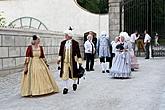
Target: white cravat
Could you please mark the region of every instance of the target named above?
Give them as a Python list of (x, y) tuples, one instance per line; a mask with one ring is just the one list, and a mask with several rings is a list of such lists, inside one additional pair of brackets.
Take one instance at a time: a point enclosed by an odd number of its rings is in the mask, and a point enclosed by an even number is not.
[(67, 40), (65, 44), (65, 48), (67, 49), (71, 48), (71, 44), (72, 46), (71, 41), (72, 40)]
[(67, 40), (65, 44), (65, 57), (64, 62), (70, 63), (71, 61), (71, 47), (72, 43), (71, 40)]

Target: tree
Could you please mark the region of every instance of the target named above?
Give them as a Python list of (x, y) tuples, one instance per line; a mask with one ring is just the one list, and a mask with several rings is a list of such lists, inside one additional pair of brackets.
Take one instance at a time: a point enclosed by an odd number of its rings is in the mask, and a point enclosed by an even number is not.
[(4, 27), (6, 23), (6, 20), (4, 16), (3, 17), (4, 12), (2, 12), (4, 11), (0, 12), (0, 27)]
[(109, 7), (108, 6), (108, 0), (77, 0), (77, 3), (82, 7), (92, 13), (99, 14), (107, 14), (108, 12)]

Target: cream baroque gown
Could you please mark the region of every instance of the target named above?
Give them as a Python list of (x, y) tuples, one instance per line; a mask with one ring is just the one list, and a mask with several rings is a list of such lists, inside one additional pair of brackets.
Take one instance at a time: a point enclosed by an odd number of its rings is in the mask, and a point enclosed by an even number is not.
[(41, 51), (40, 50), (40, 49), (35, 50), (33, 49), (32, 48), (33, 52), (31, 53), (33, 53), (33, 57), (31, 57), (28, 65), (28, 73), (26, 74), (23, 73), (21, 83), (21, 95), (24, 96), (29, 96), (42, 95), (52, 93), (59, 92), (58, 86), (57, 85), (54, 79), (53, 80), (53, 76), (50, 72), (50, 71), (47, 66), (44, 62), (42, 58), (40, 58)]

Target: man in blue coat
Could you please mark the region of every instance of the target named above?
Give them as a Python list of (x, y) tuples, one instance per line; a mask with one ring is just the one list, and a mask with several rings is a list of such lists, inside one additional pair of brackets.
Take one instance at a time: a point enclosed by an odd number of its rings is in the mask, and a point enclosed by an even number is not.
[(111, 61), (111, 55), (112, 51), (111, 44), (109, 37), (105, 31), (103, 31), (98, 39), (97, 46), (97, 51), (99, 56), (102, 69), (102, 73), (106, 73), (105, 72), (109, 73), (109, 65)]

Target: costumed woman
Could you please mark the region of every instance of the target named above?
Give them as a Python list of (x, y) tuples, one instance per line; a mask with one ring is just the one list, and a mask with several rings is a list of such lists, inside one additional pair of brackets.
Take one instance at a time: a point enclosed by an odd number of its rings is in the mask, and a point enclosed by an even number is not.
[(114, 40), (114, 41), (111, 42), (112, 48), (112, 58), (111, 56), (112, 60), (110, 65), (110, 69), (112, 66), (113, 58), (115, 57), (116, 49), (116, 45), (120, 44), (119, 43), (119, 41), (120, 37), (118, 36), (116, 36)]
[(131, 62), (131, 71), (134, 71), (135, 69), (139, 69), (139, 65), (134, 51), (133, 49), (130, 50)]
[(46, 94), (59, 92), (59, 89), (54, 79), (52, 74), (51, 74), (49, 69), (48, 66), (47, 61), (46, 61), (44, 53), (43, 48), (44, 47), (40, 46), (40, 40), (39, 36), (35, 35), (33, 35), (32, 39), (32, 45), (29, 45), (26, 51), (26, 56), (24, 65), (25, 65), (24, 71), (22, 76), (21, 85), (21, 95), (24, 96), (35, 96), (42, 95)]
[(129, 52), (131, 48), (125, 40), (126, 39), (129, 37), (127, 33), (125, 32), (121, 32), (119, 36), (120, 36), (120, 40), (118, 45), (116, 46), (116, 50), (115, 57), (114, 57), (112, 66), (110, 72), (111, 72), (110, 75), (114, 78), (130, 78), (131, 76), (131, 63), (130, 52)]
[[(127, 41), (128, 47), (132, 47), (129, 49), (131, 60), (131, 71), (135, 71), (134, 70), (139, 68), (139, 65), (137, 61), (137, 58), (136, 58), (134, 50), (135, 50), (135, 46), (134, 48), (135, 44), (134, 46), (133, 43), (131, 41), (132, 38), (130, 37), (126, 37), (125, 39), (126, 43)], [(139, 38), (139, 37), (138, 36), (138, 38)]]

